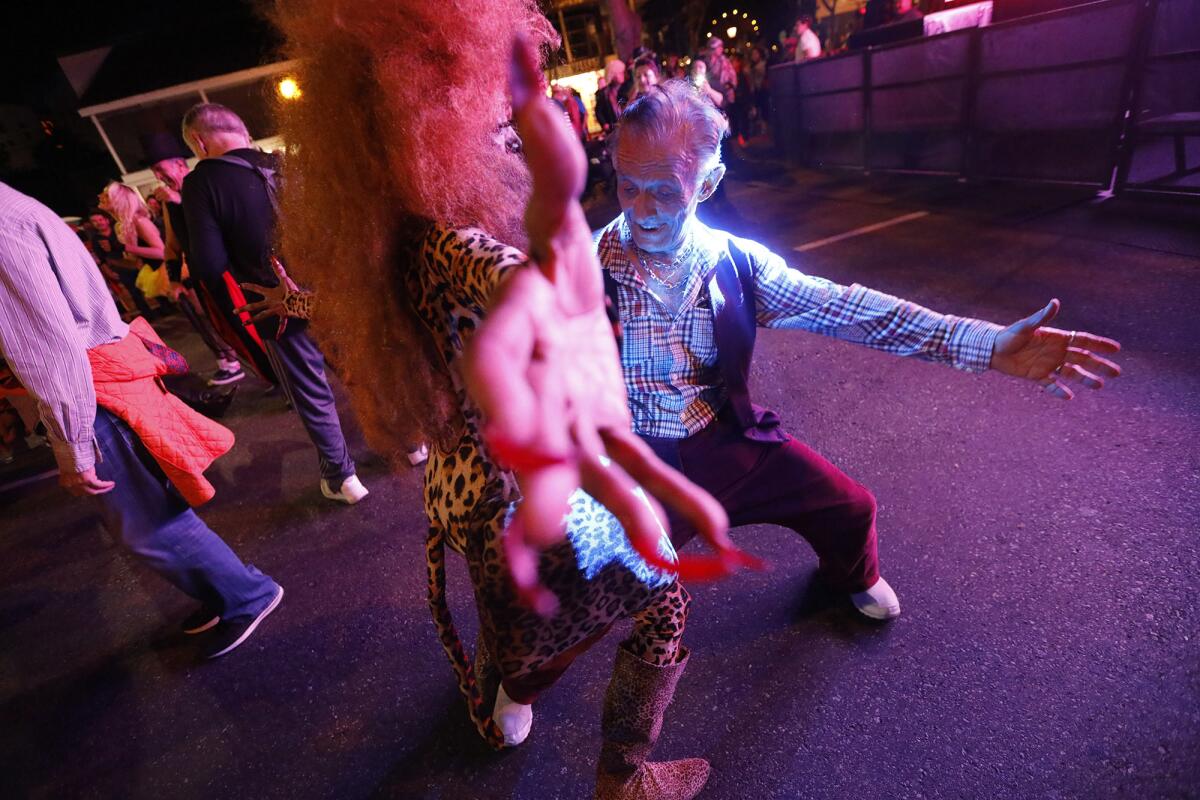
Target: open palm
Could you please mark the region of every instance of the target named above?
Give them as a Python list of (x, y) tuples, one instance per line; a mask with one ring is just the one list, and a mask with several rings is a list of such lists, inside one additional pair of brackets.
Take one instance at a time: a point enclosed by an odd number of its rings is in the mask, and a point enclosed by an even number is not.
[(1003, 373), (1040, 383), (1050, 395), (1069, 400), (1075, 396), (1070, 384), (1092, 389), (1102, 389), (1105, 377), (1118, 377), (1121, 372), (1119, 365), (1099, 354), (1114, 354), (1120, 351), (1120, 344), (1115, 340), (1080, 331), (1069, 331), (1044, 326), (1059, 312), (1060, 302), (1055, 298), (1044, 308), (1004, 329), (997, 338), (990, 367)]
[[(509, 77), (514, 115), (523, 142), (534, 188), (525, 216), (532, 267), (519, 270), (505, 281), (468, 349), (464, 372), (468, 386), (488, 422), (483, 435), (491, 453), (517, 473), (523, 499), (505, 536), (505, 550), (514, 582), (523, 600), (542, 612), (553, 608), (554, 597), (537, 582), (537, 553), (565, 537), (563, 526), (571, 493), (580, 487), (614, 513), (634, 547), (648, 563), (686, 578), (715, 577), (754, 560), (734, 548), (727, 535), (728, 519), (722, 507), (711, 496), (659, 460), (632, 431), (618, 351), (606, 310), (601, 269), (595, 256), (589, 227), (578, 200), (587, 168), (583, 152), (558, 110), (541, 92), (535, 57), (524, 42), (515, 44)], [(719, 553), (670, 561), (661, 553), (664, 514), (638, 487), (679, 511)]]

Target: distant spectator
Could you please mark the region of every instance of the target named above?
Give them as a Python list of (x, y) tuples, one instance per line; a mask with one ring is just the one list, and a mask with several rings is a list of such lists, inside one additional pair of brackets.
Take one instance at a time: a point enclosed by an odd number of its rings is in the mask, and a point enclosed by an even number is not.
[(688, 75), (680, 57), (675, 54), (668, 54), (663, 60), (662, 69), (660, 75), (661, 80), (680, 79), (685, 79)]
[(708, 42), (707, 48), (703, 59), (706, 63), (706, 75), (709, 85), (723, 96), (723, 106), (727, 107), (734, 102), (734, 96), (737, 84), (737, 73), (729, 59), (725, 56), (723, 41), (717, 37), (712, 37)]
[(652, 58), (644, 56), (634, 63), (634, 94), (631, 100), (645, 94), (662, 81), (657, 64)]
[(768, 115), (769, 96), (767, 88), (767, 60), (765, 50), (760, 46), (756, 46), (751, 50), (743, 72), (743, 82), (747, 87), (749, 98), (750, 115), (757, 126), (765, 123)]
[(89, 219), (95, 231), (92, 250), (121, 285), (116, 293), (128, 311), (134, 309), (148, 320), (154, 320), (157, 316), (142, 291), (136, 286), (137, 276), (142, 264), (138, 258), (127, 252), (125, 245), (117, 230), (115, 213), (111, 209), (107, 189), (97, 198), (102, 214), (93, 214)]
[(551, 94), (553, 99), (566, 115), (576, 135), (581, 141), (586, 139), (586, 126), (585, 119), (581, 111), (581, 104), (577, 104), (568, 86), (561, 83), (556, 83), (551, 86)]
[(622, 61), (615, 59), (608, 62), (605, 67), (604, 84), (598, 91), (595, 100), (595, 112), (598, 123), (603, 131), (609, 132), (615, 124), (618, 117), (624, 106), (621, 93), (622, 86), (626, 80), (626, 66)]
[(144, 200), (150, 213), (151, 220), (165, 241), (165, 225), (162, 204), (157, 196), (152, 195)]
[(815, 59), (821, 57), (822, 51), (820, 39), (812, 29), (813, 19), (808, 15), (802, 15), (797, 21), (794, 28), (797, 39), (797, 44), (795, 54), (795, 61), (800, 62)]
[(105, 188), (104, 195), (106, 202), (106, 207), (116, 218), (116, 232), (125, 247), (126, 253), (148, 263), (153, 267), (160, 265), (164, 256), (164, 245), (160, 234), (152, 219), (150, 210), (140, 194), (133, 188), (121, 183), (113, 181)]
[(707, 78), (707, 64), (703, 59), (697, 58), (693, 60), (691, 67), (690, 81), (701, 95), (706, 97), (718, 108), (722, 108), (724, 101), (723, 95), (712, 88)]
[(895, 0), (893, 7), (893, 15), (890, 22), (906, 22), (923, 19), (923, 14), (916, 6), (915, 0)]
[(582, 123), (583, 132), (582, 137), (586, 140), (587, 134), (587, 111), (586, 106), (579, 91), (573, 87), (568, 87), (570, 92), (571, 98), (577, 107)]

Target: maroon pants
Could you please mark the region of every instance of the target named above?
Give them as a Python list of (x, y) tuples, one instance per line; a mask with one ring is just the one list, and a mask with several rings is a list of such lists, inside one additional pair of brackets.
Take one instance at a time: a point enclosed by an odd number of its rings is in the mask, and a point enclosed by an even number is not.
[[(821, 574), (833, 587), (852, 593), (868, 589), (879, 577), (876, 528), (876, 502), (871, 493), (809, 447), (788, 435), (784, 442), (763, 442), (747, 439), (729, 413), (723, 412), (716, 420), (700, 432), (680, 442), (679, 453), (683, 474), (716, 497), (729, 515), (731, 527), (755, 524), (775, 524), (790, 528), (805, 538), (819, 557)], [(691, 539), (696, 532), (672, 515), (672, 539), (678, 548)]]

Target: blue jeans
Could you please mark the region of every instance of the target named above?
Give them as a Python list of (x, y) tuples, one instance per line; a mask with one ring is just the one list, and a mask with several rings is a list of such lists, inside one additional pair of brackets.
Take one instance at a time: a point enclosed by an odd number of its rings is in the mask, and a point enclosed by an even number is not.
[(320, 476), (337, 492), (345, 479), (356, 474), (356, 467), (344, 437), (332, 390), (326, 377), (324, 355), (306, 331), (306, 324), (302, 321), (290, 320), (284, 334), (277, 339), (264, 339), (267, 354), (288, 400), (299, 415), (309, 437), (318, 451)]
[(109, 493), (96, 496), (106, 528), (146, 566), (223, 618), (257, 614), (271, 602), (278, 588), (275, 582), (252, 566), (244, 564), (224, 541), (201, 520), (175, 490), (132, 430), (121, 419), (98, 407), (94, 430), (101, 457), (95, 467), (98, 478), (116, 483)]

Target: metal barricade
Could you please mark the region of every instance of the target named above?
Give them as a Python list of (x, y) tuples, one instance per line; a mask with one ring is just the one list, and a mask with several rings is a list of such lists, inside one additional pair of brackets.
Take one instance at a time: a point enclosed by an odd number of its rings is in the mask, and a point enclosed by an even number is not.
[(956, 175), (966, 179), (1060, 182), (1106, 188), (1200, 185), (1200, 0), (1106, 0), (985, 27), (969, 29), (772, 69), (771, 82), (780, 147), (790, 161), (811, 166)]

